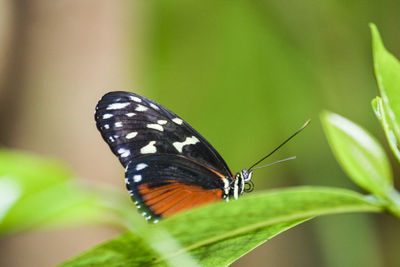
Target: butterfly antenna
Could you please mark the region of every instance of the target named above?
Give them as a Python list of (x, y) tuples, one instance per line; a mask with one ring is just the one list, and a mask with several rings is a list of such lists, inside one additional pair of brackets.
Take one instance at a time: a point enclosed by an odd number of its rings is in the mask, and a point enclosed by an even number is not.
[(251, 169), (252, 171), (258, 169), (259, 169), (273, 165), (279, 163), (287, 161), (296, 159), (296, 156), (293, 156), (285, 159), (279, 160), (269, 164), (263, 166), (257, 167)]
[(264, 160), (270, 156), (284, 145), (290, 140), (303, 130), (310, 122), (312, 120), (310, 119), (303, 124), (301, 128), (297, 130), (297, 131), (284, 141), (277, 147), (271, 152), (258, 161), (249, 168), (248, 169), (249, 171), (253, 170), (253, 166), (254, 167)]

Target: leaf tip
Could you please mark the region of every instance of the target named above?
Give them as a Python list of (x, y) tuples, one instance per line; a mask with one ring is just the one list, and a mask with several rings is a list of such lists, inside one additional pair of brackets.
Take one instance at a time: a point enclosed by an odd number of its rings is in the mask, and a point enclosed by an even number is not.
[(377, 107), (378, 103), (378, 102), (380, 98), (381, 97), (377, 96), (371, 100), (371, 104), (374, 109)]
[(377, 31), (377, 26), (372, 22), (368, 23), (368, 24), (370, 28), (371, 32), (373, 32)]
[(369, 23), (369, 25), (371, 32), (372, 39), (373, 53), (376, 53), (378, 50), (383, 48), (384, 50), (384, 47), (381, 36), (377, 27), (374, 23)]

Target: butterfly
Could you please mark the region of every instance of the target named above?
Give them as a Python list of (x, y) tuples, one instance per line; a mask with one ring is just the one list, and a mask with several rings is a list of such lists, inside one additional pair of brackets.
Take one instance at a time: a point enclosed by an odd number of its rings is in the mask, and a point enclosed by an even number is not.
[(194, 207), (200, 206), (223, 199), (227, 201), (231, 198), (237, 199), (244, 192), (250, 192), (254, 186), (252, 179), (253, 167), (264, 159), (259, 161), (248, 169), (244, 169), (235, 175), (231, 171), (222, 157), (206, 139), (181, 118), (163, 106), (145, 97), (131, 92), (116, 91), (107, 93), (101, 98), (96, 107), (95, 114), (96, 125), (103, 138), (125, 168), (125, 183), (133, 201), (141, 214), (149, 221), (157, 222), (162, 218), (171, 216)]

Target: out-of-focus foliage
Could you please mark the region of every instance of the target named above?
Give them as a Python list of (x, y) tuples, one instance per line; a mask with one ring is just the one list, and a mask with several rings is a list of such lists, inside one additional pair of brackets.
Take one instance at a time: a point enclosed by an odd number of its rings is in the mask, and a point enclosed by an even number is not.
[(50, 227), (56, 227), (99, 223), (103, 224), (111, 222), (107, 201), (106, 196), (110, 198), (115, 198), (114, 202), (118, 202), (117, 194), (111, 195), (112, 190), (107, 190), (108, 194), (99, 194), (100, 190), (97, 191), (93, 188), (86, 187), (81, 183), (72, 178), (73, 174), (58, 162), (49, 159), (45, 159), (22, 152), (2, 149), (0, 155), (0, 234), (14, 234), (24, 230), (42, 229)]

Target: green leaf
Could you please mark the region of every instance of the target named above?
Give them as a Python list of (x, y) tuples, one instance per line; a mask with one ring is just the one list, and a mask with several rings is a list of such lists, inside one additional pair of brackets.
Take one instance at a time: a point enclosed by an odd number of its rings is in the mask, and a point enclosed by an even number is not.
[(307, 220), (296, 220), (290, 222), (280, 223), (254, 230), (222, 240), (221, 241), (202, 246), (190, 252), (191, 256), (196, 259), (198, 259), (202, 266), (228, 266), (239, 258), (275, 236)]
[(321, 115), (321, 119), (327, 138), (336, 158), (344, 170), (354, 182), (367, 191), (384, 198), (387, 191), (391, 189), (393, 184), (390, 166), (388, 159), (383, 149), (374, 137), (364, 129), (347, 119), (337, 114), (325, 111)]
[(74, 223), (87, 223), (96, 221), (103, 217), (102, 212), (104, 211), (97, 196), (84, 190), (79, 184), (69, 178), (73, 176), (67, 169), (55, 161), (38, 157), (20, 152), (5, 150), (0, 150), (0, 234), (11, 233), (33, 228), (51, 227)]
[[(390, 139), (396, 139), (395, 143), (399, 145), (400, 135), (400, 62), (390, 53), (385, 48), (377, 28), (374, 24), (370, 24), (372, 39), (373, 53), (375, 74), (379, 90), (382, 98), (382, 102), (386, 116), (388, 126), (394, 134)], [(397, 158), (399, 156), (395, 153)], [(397, 151), (399, 148), (397, 145)]]
[(128, 233), (95, 248), (69, 261), (61, 266), (85, 266), (89, 265), (104, 266), (125, 266), (157, 264), (162, 266), (167, 265), (175, 266), (181, 263), (204, 266), (226, 266), (252, 249), (276, 235), (314, 216), (350, 212), (376, 212), (382, 209), (379, 203), (371, 200), (360, 194), (343, 189), (318, 187), (298, 187), (257, 194), (227, 203), (223, 201), (203, 207), (166, 219), (155, 225), (150, 225), (134, 233)]
[(371, 103), (375, 114), (378, 119), (379, 120), (384, 131), (390, 147), (396, 158), (400, 161), (400, 153), (398, 140), (394, 134), (394, 130), (391, 126), (390, 119), (386, 110), (381, 97), (377, 97), (373, 99)]

